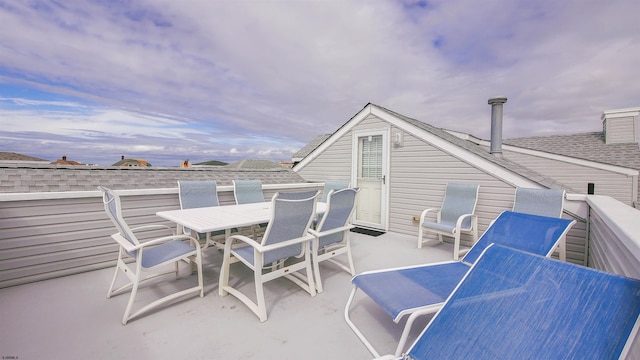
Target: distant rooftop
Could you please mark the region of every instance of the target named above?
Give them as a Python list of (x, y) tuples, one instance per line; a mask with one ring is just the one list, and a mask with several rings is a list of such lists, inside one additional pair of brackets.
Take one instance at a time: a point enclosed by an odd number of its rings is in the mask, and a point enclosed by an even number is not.
[(13, 152), (0, 152), (0, 161), (30, 161), (45, 162), (49, 163), (51, 161), (47, 160), (38, 158)]
[(587, 160), (601, 163), (614, 165), (636, 169), (640, 169), (640, 148), (637, 143), (606, 144), (604, 132), (591, 132), (578, 134), (562, 135), (528, 137), (508, 139), (503, 139), (503, 144), (534, 150), (540, 151)]

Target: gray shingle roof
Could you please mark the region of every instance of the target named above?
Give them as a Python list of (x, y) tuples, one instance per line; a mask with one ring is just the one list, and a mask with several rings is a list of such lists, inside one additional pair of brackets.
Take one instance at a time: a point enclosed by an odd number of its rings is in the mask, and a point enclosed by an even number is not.
[(640, 148), (637, 143), (615, 144), (605, 144), (604, 132), (593, 132), (568, 135), (560, 135), (540, 137), (530, 137), (507, 139), (503, 139), (503, 144), (534, 150), (542, 151), (606, 164), (610, 164), (640, 170)]
[(545, 187), (553, 189), (564, 189), (570, 191), (576, 191), (553, 179), (536, 172), (506, 158), (499, 158), (489, 153), (487, 149), (451, 134), (443, 129), (439, 128), (418, 120), (410, 118), (377, 105), (371, 103), (371, 105), (390, 113), (412, 125), (429, 132), (451, 143), (510, 171), (514, 173), (527, 178)]
[(254, 170), (238, 170), (221, 167), (177, 168), (147, 167), (91, 167), (41, 165), (12, 165), (0, 165), (0, 193), (56, 192), (61, 191), (87, 191), (96, 190), (97, 186), (101, 185), (118, 190), (127, 189), (175, 188), (179, 180), (215, 179), (219, 186), (232, 185), (232, 179), (259, 179), (265, 184), (302, 183), (306, 182), (301, 176), (286, 168)]
[(292, 155), (292, 160), (297, 161), (305, 157), (321, 144), (333, 134), (324, 134), (316, 137), (309, 143)]

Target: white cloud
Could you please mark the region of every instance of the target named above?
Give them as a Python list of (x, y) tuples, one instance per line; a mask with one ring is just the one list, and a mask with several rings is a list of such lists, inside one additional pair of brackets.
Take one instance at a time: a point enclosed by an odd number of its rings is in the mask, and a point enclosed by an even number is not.
[(370, 101), (438, 126), (488, 137), (490, 112), (487, 98), (505, 94), (505, 137), (599, 130), (602, 110), (638, 106), (639, 81), (633, 81), (640, 58), (640, 23), (636, 19), (640, 4), (632, 0), (505, 1), (439, 0), (425, 2), (405, 1), (184, 1), (158, 0), (146, 2), (84, 2), (60, 5), (53, 2), (17, 3), (0, 7), (0, 24), (13, 30), (0, 33), (0, 84), (9, 84), (8, 89), (33, 89), (61, 94), (57, 104), (23, 94), (0, 92), (0, 116), (6, 120), (0, 135), (5, 140), (2, 150), (15, 151), (16, 139), (36, 141), (50, 136), (72, 148), (79, 145), (83, 156), (99, 145), (118, 150), (118, 146), (163, 147), (162, 159), (191, 157), (176, 153), (184, 151), (200, 156), (226, 156), (231, 160), (245, 155), (285, 159), (317, 135), (334, 131)]

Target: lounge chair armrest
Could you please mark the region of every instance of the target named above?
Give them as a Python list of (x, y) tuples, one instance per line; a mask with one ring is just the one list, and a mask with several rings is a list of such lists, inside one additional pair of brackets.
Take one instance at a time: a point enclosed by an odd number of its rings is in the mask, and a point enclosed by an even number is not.
[(429, 209), (425, 209), (421, 214), (420, 219), (420, 224), (424, 223), (426, 217), (429, 212), (436, 212), (436, 214), (440, 212), (442, 210), (439, 208), (427, 208)]

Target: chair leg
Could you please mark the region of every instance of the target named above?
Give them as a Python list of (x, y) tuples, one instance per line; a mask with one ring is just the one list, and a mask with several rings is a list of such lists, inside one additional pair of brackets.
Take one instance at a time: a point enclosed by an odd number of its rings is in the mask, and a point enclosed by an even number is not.
[(312, 250), (312, 254), (311, 254), (313, 266), (313, 271), (315, 279), (315, 283), (316, 289), (318, 293), (322, 293), (323, 289), (321, 277), (320, 273), (319, 264), (318, 254), (317, 250)]
[(230, 255), (225, 251), (223, 257), (223, 261), (221, 267), (219, 279), (219, 297), (223, 297), (228, 295), (228, 292), (224, 289), (229, 286), (229, 277), (230, 259)]
[(459, 259), (460, 249), (460, 232), (458, 231), (456, 231), (454, 238), (454, 243), (453, 258), (454, 260), (458, 260)]
[(139, 282), (139, 272), (137, 277), (136, 275), (136, 279), (133, 282), (133, 284), (129, 300), (122, 320), (122, 325), (126, 325), (129, 319), (129, 315), (131, 312), (132, 307), (137, 293)]
[(264, 322), (267, 320), (266, 305), (264, 294), (264, 289), (262, 276), (262, 272), (261, 268), (255, 268), (254, 271), (254, 278), (256, 290), (256, 306), (257, 304), (256, 314), (259, 318), (260, 322)]
[(422, 248), (423, 238), (423, 228), (422, 224), (419, 225), (418, 242), (418, 248)]
[[(120, 269), (118, 264), (116, 264), (115, 269), (114, 275), (111, 282), (110, 286), (107, 293), (107, 298), (110, 298), (113, 293), (113, 290), (119, 274)], [(119, 263), (120, 260), (118, 260), (118, 263)]]

